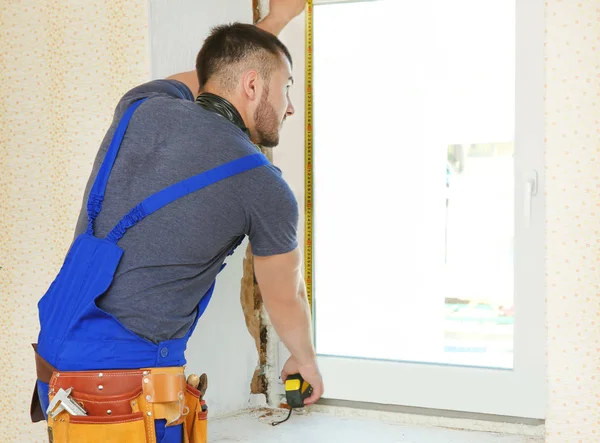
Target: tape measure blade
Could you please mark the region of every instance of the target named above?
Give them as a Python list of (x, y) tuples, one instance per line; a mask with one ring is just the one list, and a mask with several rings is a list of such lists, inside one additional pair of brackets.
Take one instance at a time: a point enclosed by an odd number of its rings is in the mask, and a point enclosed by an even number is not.
[(312, 166), (313, 148), (313, 98), (312, 94), (313, 76), (313, 0), (307, 2), (306, 18), (305, 79), (306, 79), (305, 104), (306, 119), (305, 130), (305, 279), (307, 296), (311, 310), (313, 309), (313, 195), (313, 170)]

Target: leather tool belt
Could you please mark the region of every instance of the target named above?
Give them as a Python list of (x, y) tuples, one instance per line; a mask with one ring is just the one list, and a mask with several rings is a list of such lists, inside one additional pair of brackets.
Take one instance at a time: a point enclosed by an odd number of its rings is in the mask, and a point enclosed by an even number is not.
[[(147, 368), (136, 370), (85, 371), (67, 372), (56, 371), (36, 353), (37, 378), (48, 384), (50, 405), (48, 419), (48, 430), (50, 441), (56, 443), (79, 441), (89, 443), (109, 442), (156, 443), (155, 420), (164, 418), (168, 426), (184, 425), (184, 443), (207, 443), (207, 408), (203, 398), (206, 387), (206, 376), (198, 377), (192, 374), (189, 379), (196, 379), (201, 385), (198, 389), (186, 382), (183, 367)], [(31, 408), (32, 421), (39, 421), (39, 416), (42, 412), (35, 390)]]

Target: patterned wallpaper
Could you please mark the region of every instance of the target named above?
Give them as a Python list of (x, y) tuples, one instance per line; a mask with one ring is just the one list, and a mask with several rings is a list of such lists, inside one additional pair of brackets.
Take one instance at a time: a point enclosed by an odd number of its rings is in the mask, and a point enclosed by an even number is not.
[(600, 442), (600, 197), (600, 0), (549, 0), (546, 4), (546, 115), (547, 237), (547, 278), (548, 376), (549, 404), (546, 428), (548, 443)]
[(115, 0), (95, 2), (82, 0), (0, 0), (0, 268), (0, 325), (1, 329), (0, 372), (3, 376), (0, 387), (0, 443), (47, 441), (44, 425), (31, 425), (28, 420), (28, 409), (35, 376), (32, 351), (29, 343), (35, 340), (38, 329), (36, 304), (56, 273), (72, 238), (75, 219), (80, 207), (83, 188), (99, 143), (107, 128), (117, 100), (126, 90), (149, 77), (146, 0)]

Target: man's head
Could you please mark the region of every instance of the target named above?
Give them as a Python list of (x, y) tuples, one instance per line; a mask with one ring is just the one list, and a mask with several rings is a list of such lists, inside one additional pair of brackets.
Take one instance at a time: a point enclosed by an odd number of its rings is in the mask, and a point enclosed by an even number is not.
[(293, 114), (294, 110), (289, 97), (289, 89), (293, 83), (291, 54), (282, 42), (275, 36), (252, 25), (237, 23), (214, 28), (197, 56), (196, 67), (201, 92), (211, 92), (228, 100), (237, 108), (250, 132), (252, 141), (263, 146), (272, 147), (279, 143), (279, 131), (286, 117)]

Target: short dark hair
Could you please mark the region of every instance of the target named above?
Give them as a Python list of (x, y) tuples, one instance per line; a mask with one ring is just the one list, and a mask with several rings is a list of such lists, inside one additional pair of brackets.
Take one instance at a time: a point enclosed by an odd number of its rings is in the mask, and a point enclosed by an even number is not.
[(277, 66), (278, 57), (285, 56), (292, 65), (292, 58), (288, 49), (276, 36), (253, 25), (238, 23), (233, 23), (214, 27), (202, 47), (196, 59), (196, 69), (201, 90), (206, 86), (207, 82), (217, 75), (222, 86), (228, 89), (236, 86), (238, 70), (234, 69), (232, 65), (238, 65), (245, 67), (252, 64), (268, 80), (273, 70)]

